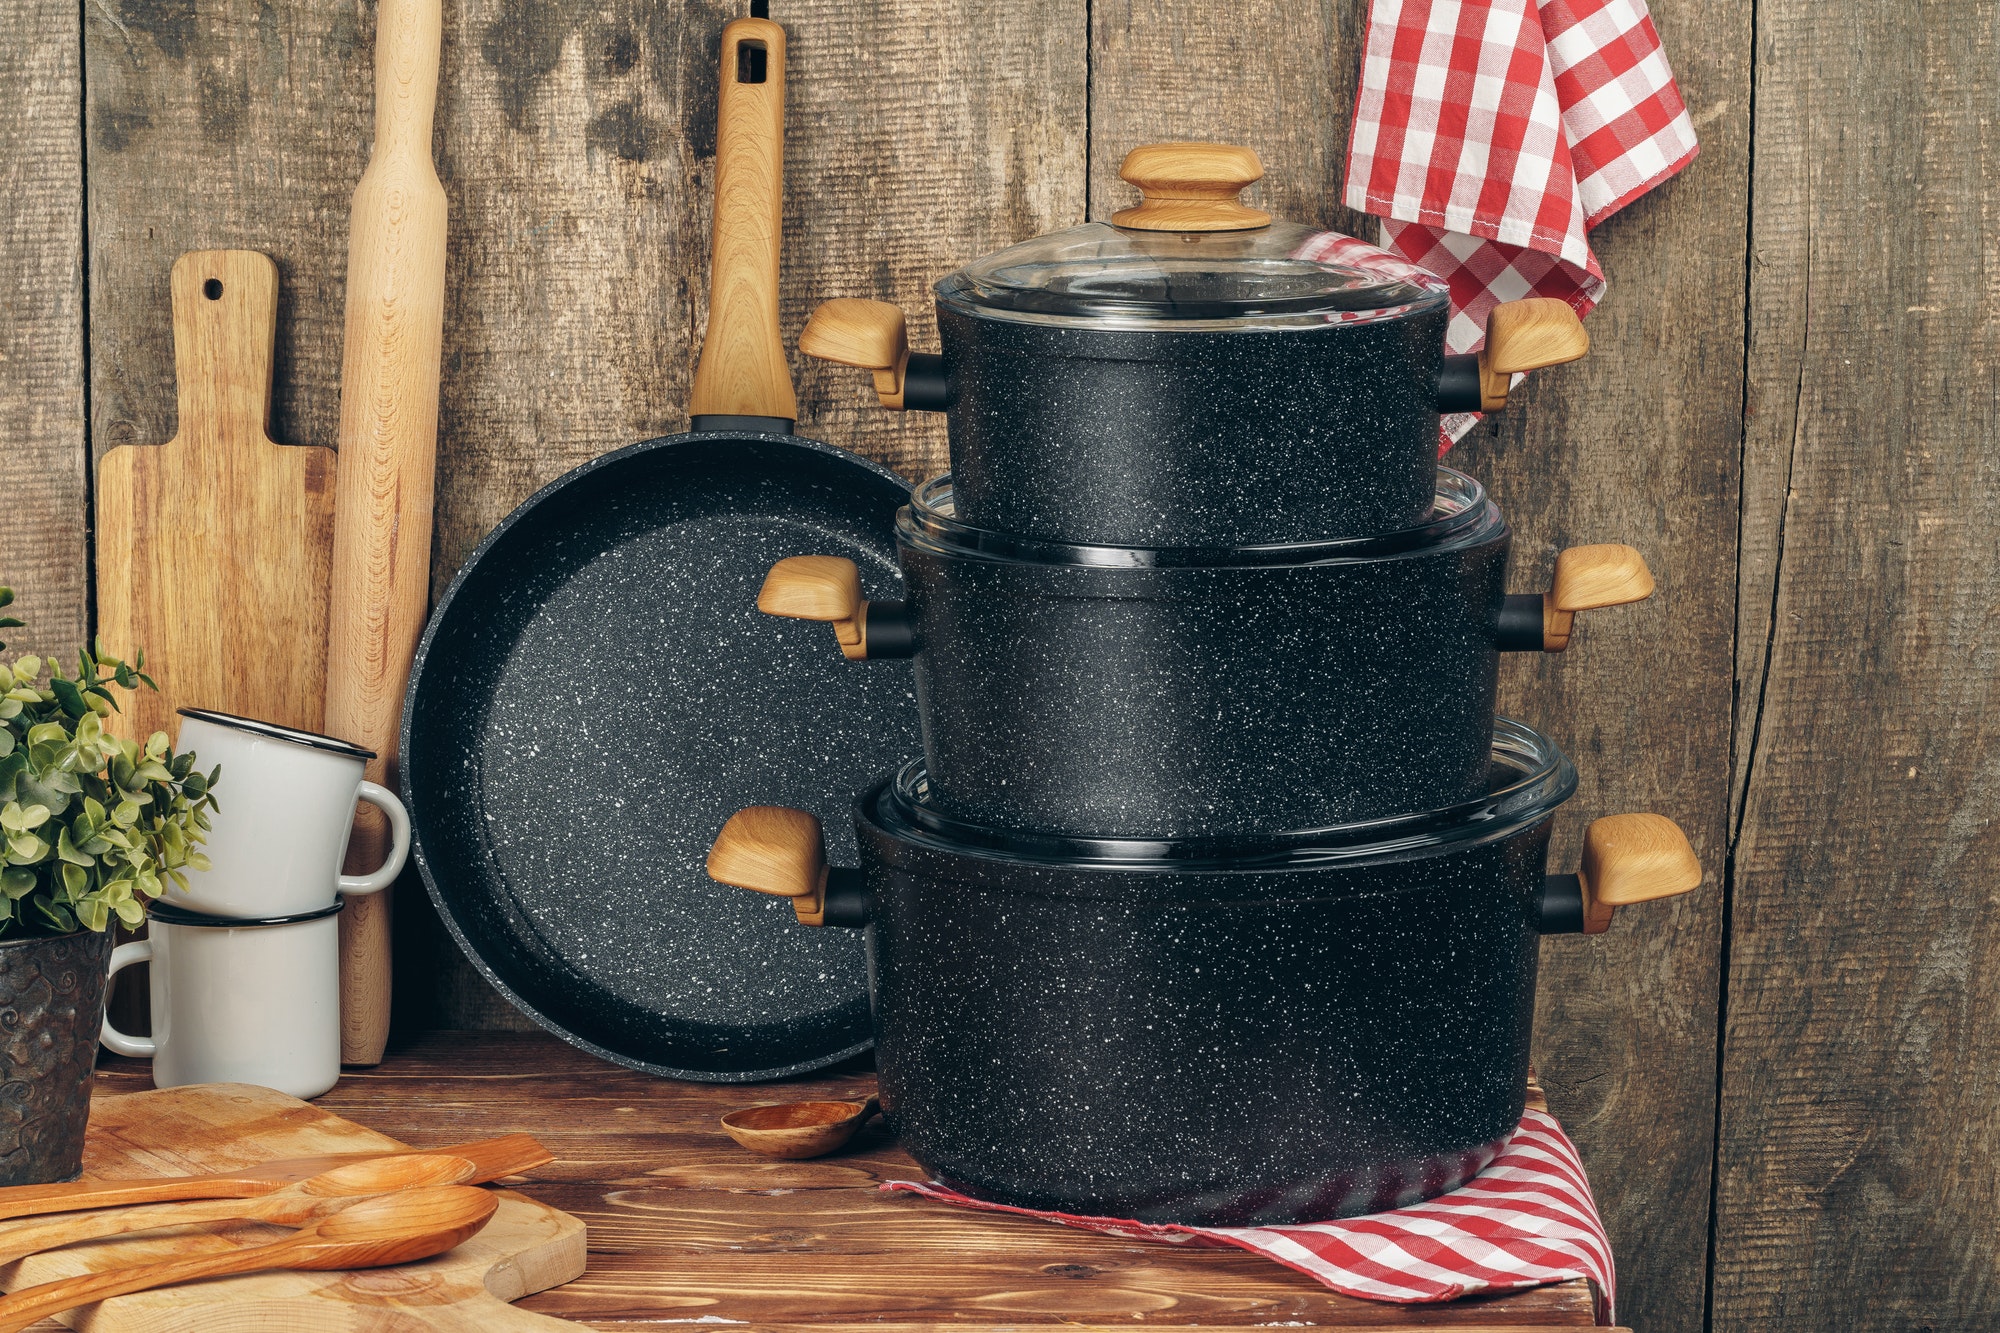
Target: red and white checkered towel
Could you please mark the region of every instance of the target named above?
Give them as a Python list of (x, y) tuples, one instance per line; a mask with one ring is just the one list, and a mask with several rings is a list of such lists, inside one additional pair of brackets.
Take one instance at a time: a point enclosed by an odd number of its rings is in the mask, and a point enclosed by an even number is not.
[[(1345, 203), (1383, 219), (1383, 246), (1449, 281), (1454, 315), (1446, 339), (1452, 353), (1479, 350), (1489, 309), (1499, 302), (1529, 296), (1559, 297), (1585, 315), (1605, 291), (1604, 275), (1586, 239), (1589, 229), (1684, 166), (1697, 152), (1695, 135), (1644, 0), (1373, 0), (1350, 148)], [(1444, 448), (1464, 435), (1479, 416), (1462, 414), (1446, 418)]]
[(1031, 1210), (978, 1200), (936, 1184), (896, 1181), (881, 1188), (979, 1209), (1029, 1216), (1115, 1236), (1173, 1243), (1240, 1247), (1297, 1270), (1348, 1296), (1400, 1304), (1443, 1302), (1470, 1295), (1523, 1289), (1585, 1277), (1593, 1283), (1599, 1323), (1612, 1323), (1615, 1274), (1609, 1243), (1576, 1149), (1552, 1115), (1530, 1109), (1492, 1162), (1464, 1185), (1427, 1202), (1370, 1215), (1320, 1223), (1238, 1228), (1158, 1224)]

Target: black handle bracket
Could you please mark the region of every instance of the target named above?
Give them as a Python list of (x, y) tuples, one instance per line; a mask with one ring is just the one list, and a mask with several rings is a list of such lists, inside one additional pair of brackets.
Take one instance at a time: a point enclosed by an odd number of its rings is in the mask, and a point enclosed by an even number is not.
[(1543, 934), (1585, 933), (1585, 904), (1581, 878), (1575, 874), (1551, 874), (1545, 876), (1536, 904), (1536, 928)]
[(903, 406), (905, 410), (943, 411), (949, 408), (951, 401), (950, 384), (942, 354), (911, 352), (908, 357), (904, 375)]
[(920, 649), (915, 620), (906, 603), (901, 601), (867, 602), (864, 614), (864, 640), (868, 660), (906, 658), (914, 656)]
[(862, 870), (830, 866), (824, 890), (823, 917), (825, 926), (858, 929), (868, 925), (870, 900)]

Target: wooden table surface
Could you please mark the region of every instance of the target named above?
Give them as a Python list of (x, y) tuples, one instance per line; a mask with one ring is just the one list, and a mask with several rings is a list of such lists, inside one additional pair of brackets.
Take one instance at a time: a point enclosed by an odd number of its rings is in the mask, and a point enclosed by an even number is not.
[[(531, 1176), (524, 1192), (583, 1218), (590, 1230), (590, 1267), (584, 1278), (522, 1302), (528, 1308), (611, 1331), (706, 1323), (833, 1333), (911, 1333), (945, 1326), (968, 1331), (1035, 1324), (1149, 1324), (1241, 1329), (1303, 1326), (1560, 1327), (1592, 1324), (1590, 1294), (1581, 1280), (1510, 1296), (1427, 1306), (1395, 1306), (1344, 1298), (1300, 1274), (1246, 1253), (1119, 1240), (1022, 1218), (974, 1213), (875, 1189), (881, 1181), (924, 1177), (876, 1122), (847, 1152), (810, 1162), (774, 1162), (745, 1153), (715, 1123), (725, 1111), (756, 1102), (868, 1095), (874, 1083), (866, 1058), (831, 1076), (744, 1087), (672, 1082), (609, 1065), (542, 1034), (436, 1033), (394, 1048), (382, 1066), (350, 1073), (317, 1105), (417, 1146), (437, 1146), (515, 1130), (534, 1133), (557, 1157)], [(99, 1067), (98, 1097), (150, 1088), (148, 1064), (107, 1056)]]

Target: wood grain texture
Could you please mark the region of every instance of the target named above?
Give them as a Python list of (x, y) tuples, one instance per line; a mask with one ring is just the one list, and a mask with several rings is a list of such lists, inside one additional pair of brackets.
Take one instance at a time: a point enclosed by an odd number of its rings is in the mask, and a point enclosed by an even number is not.
[[(1242, 1326), (1297, 1321), (1331, 1327), (1590, 1326), (1590, 1298), (1582, 1281), (1492, 1299), (1403, 1307), (1347, 1299), (1290, 1270), (1240, 1251), (1187, 1249), (1083, 1233), (1030, 1219), (976, 1213), (877, 1190), (882, 1180), (923, 1178), (875, 1121), (842, 1153), (810, 1161), (772, 1161), (737, 1147), (717, 1123), (722, 1113), (763, 1100), (865, 1100), (875, 1081), (865, 1068), (753, 1088), (674, 1083), (604, 1064), (543, 1034), (439, 1033), (393, 1047), (381, 1066), (347, 1075), (318, 1106), (395, 1136), (434, 1146), (527, 1127), (555, 1153), (555, 1162), (531, 1172), (519, 1190), (585, 1220), (592, 1245), (589, 1269), (579, 1280), (522, 1301), (522, 1307), (610, 1330), (682, 1327), (690, 1320), (741, 1320), (750, 1327), (848, 1333), (864, 1322), (880, 1333), (906, 1333), (947, 1324), (992, 1333), (996, 1325)], [(145, 1064), (109, 1058), (99, 1074), (101, 1094), (145, 1085)]]
[(719, 43), (714, 207), (711, 229), (708, 321), (688, 399), (690, 416), (749, 416), (795, 422), (798, 410), (779, 318), (786, 81), (786, 35), (782, 26), (761, 18), (732, 19)]
[(107, 721), (107, 730), (137, 738), (177, 730), (176, 708), (210, 709), (316, 731), (324, 702), (328, 578), (332, 547), (335, 459), (331, 449), (281, 447), (268, 437), (278, 286), (277, 267), (262, 253), (237, 250), (190, 252), (176, 260), (170, 277), (179, 408), (177, 435), (164, 445), (130, 445), (109, 450), (99, 460), (96, 479), (98, 634), (112, 653), (133, 660), (140, 647), (159, 689), (134, 691)]
[(1760, 4), (1741, 635), (1740, 802), (1719, 1159), (1715, 1328), (1969, 1331), (2000, 1326), (1994, 1221), (2000, 1210), (2000, 786), (2000, 518), (1991, 501), (2000, 487), (2000, 130), (1991, 111), (2000, 95), (2000, 9), (1988, 0), (1917, 11), (1880, 2), (1831, 12), (1785, 0)]
[(84, 310), (80, 23), (78, 7), (63, 0), (36, 0), (0, 8), (0, 197), (0, 266), (7, 273), (5, 319), (0, 321), (0, 521), (0, 583), (14, 587), (19, 599), (10, 613), (29, 622), (26, 628), (3, 634), (10, 661), (15, 653), (59, 654), (68, 662), (86, 639), (89, 588)]
[[(562, 1326), (503, 1303), (573, 1278), (583, 1268), (585, 1237), (577, 1219), (511, 1191), (500, 1191), (500, 1211), (481, 1233), (440, 1258), (373, 1273), (272, 1273), (130, 1295), (67, 1318), (96, 1333), (170, 1333), (174, 1330), (337, 1333), (364, 1327), (528, 1333)], [(237, 1169), (277, 1156), (397, 1149), (397, 1141), (283, 1094), (238, 1084), (147, 1091), (143, 1063), (133, 1063), (134, 1078), (104, 1080), (94, 1099), (84, 1164), (85, 1176), (124, 1177)], [(219, 1255), (293, 1234), (273, 1227), (212, 1225), (105, 1241), (40, 1254), (0, 1270), (0, 1283), (10, 1291), (29, 1285), (196, 1253)]]
[[(393, 791), (399, 787), (399, 732), (403, 699), (418, 639), (427, 619), (446, 262), (447, 200), (431, 159), (440, 61), (441, 17), (438, 0), (385, 0), (379, 4), (373, 70), (374, 118), (370, 160), (353, 195), (350, 211), (339, 432), (341, 470), (331, 578), (324, 731), (373, 751), (365, 776)], [(392, 1017), (392, 888), (353, 898), (340, 920), (341, 1059), (362, 1065), (380, 1059)], [(380, 810), (365, 802), (358, 809), (344, 866), (350, 874), (368, 874), (388, 861), (394, 833)]]

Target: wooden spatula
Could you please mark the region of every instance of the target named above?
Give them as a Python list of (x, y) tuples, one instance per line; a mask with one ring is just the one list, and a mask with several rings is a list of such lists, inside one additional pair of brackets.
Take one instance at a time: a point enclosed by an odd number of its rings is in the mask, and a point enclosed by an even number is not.
[(277, 445), (268, 437), (278, 288), (277, 268), (267, 256), (246, 250), (185, 253), (173, 266), (171, 288), (179, 410), (178, 434), (167, 445), (114, 447), (97, 468), (96, 525), (99, 633), (110, 653), (129, 660), (140, 646), (159, 689), (124, 696), (110, 729), (133, 738), (175, 729), (175, 708), (204, 707), (317, 731), (322, 721), (336, 460), (330, 448)]
[(0, 1189), (0, 1219), (24, 1218), (75, 1211), (188, 1200), (256, 1198), (330, 1170), (365, 1162), (415, 1155), (447, 1155), (472, 1161), (475, 1170), (468, 1183), (483, 1183), (526, 1172), (553, 1160), (553, 1155), (530, 1135), (514, 1134), (426, 1151), (399, 1149), (381, 1153), (330, 1154), (273, 1161), (231, 1171), (193, 1175), (128, 1179), (104, 1179)]

